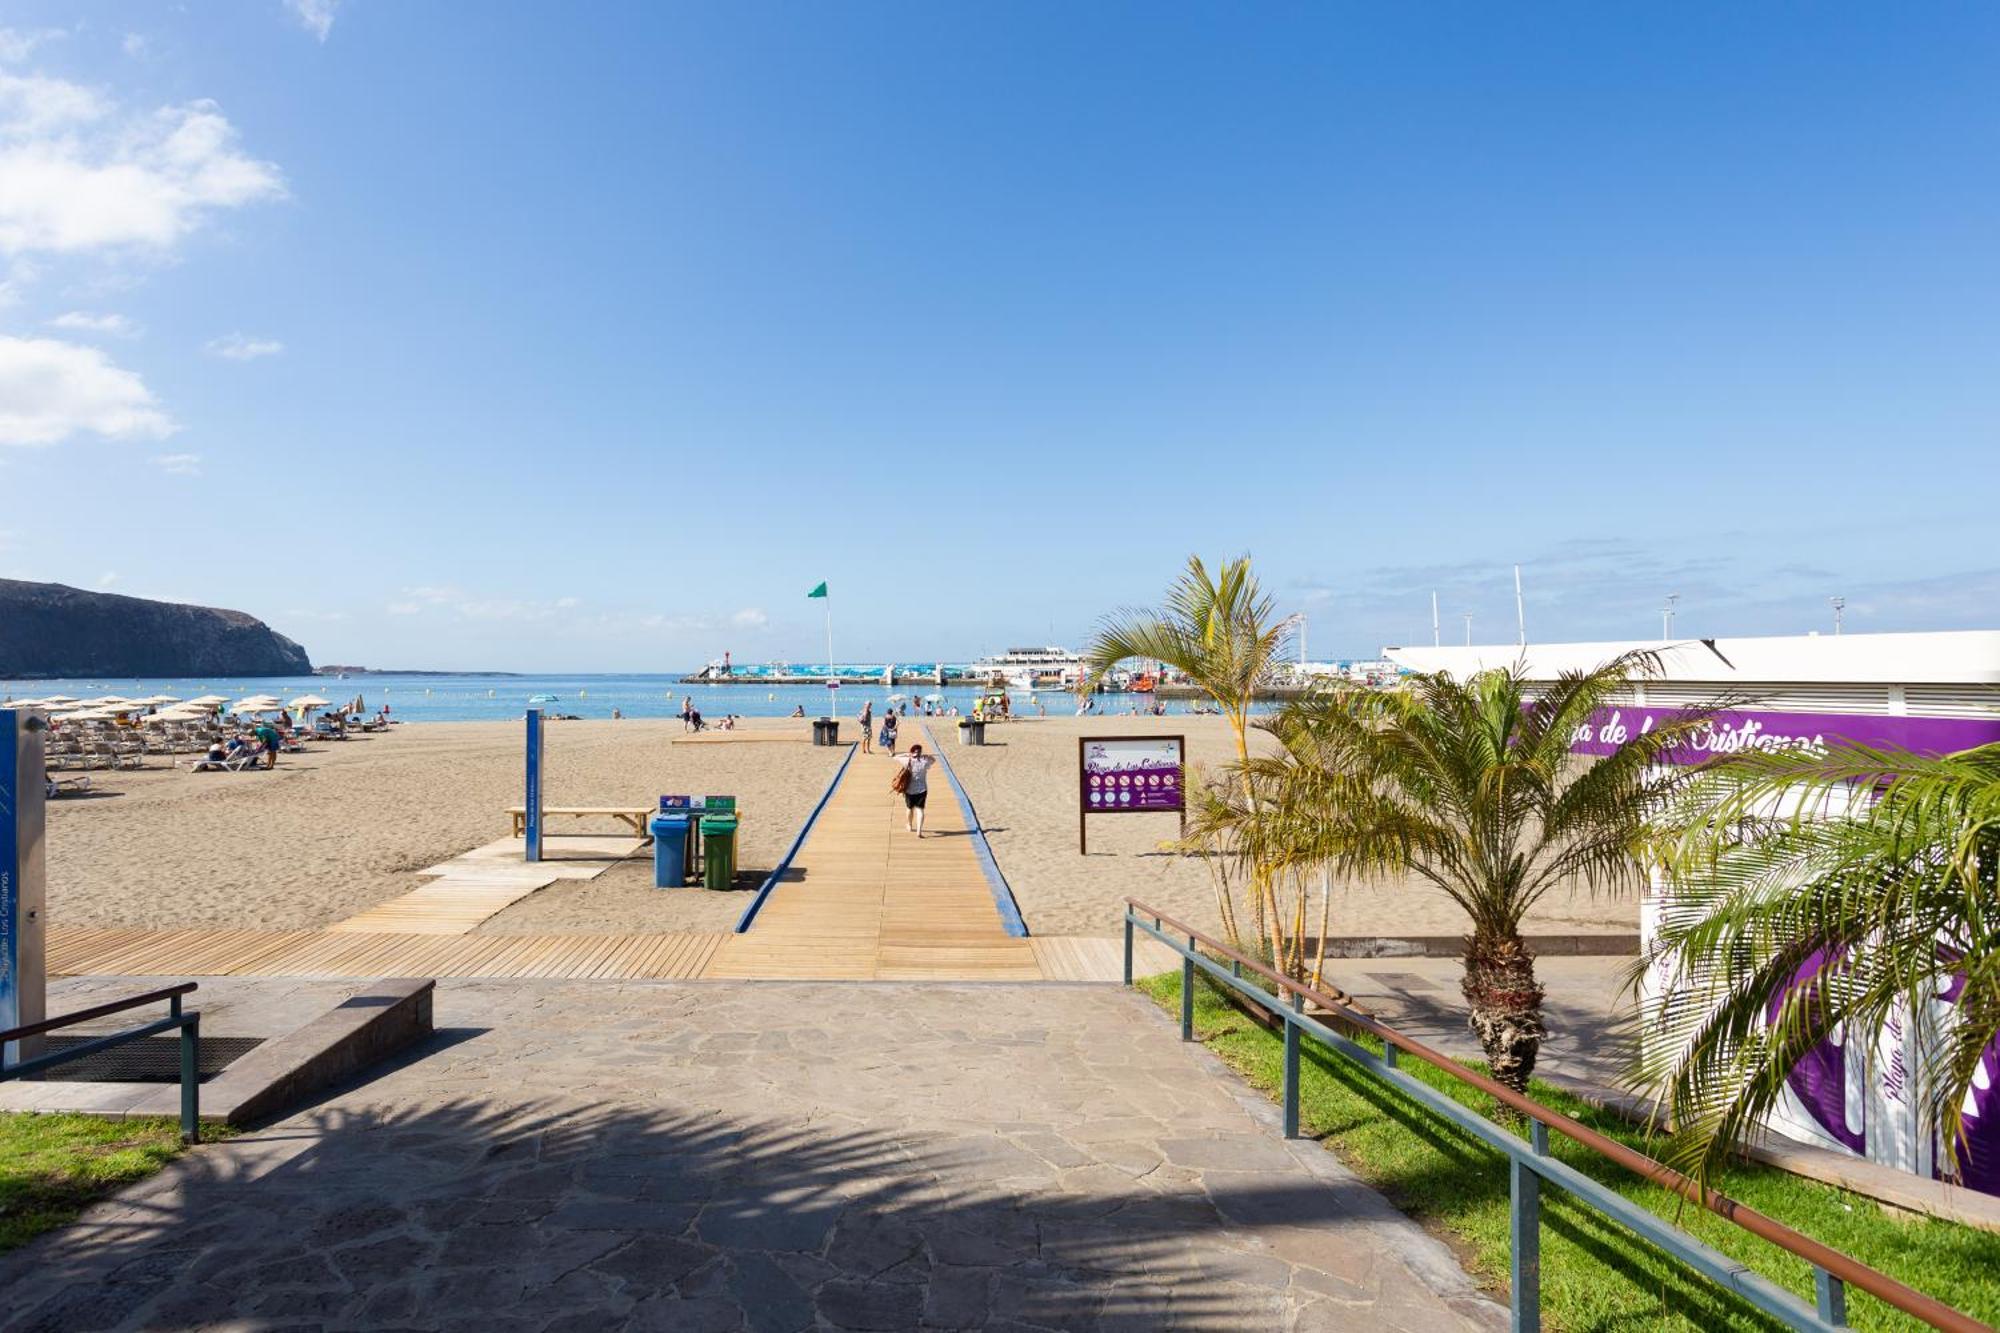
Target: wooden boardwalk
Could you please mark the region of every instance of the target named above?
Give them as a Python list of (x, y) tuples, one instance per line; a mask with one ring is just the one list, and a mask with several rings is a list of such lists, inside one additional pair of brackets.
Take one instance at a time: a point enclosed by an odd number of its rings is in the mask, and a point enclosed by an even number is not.
[(583, 979), (686, 979), (699, 977), (722, 937), (714, 932), (620, 935), (456, 935), (192, 929), (161, 931), (56, 926), (50, 930), (48, 968), (50, 975), (169, 975), (523, 977)]
[(773, 891), (749, 930), (726, 939), (708, 965), (707, 977), (746, 979), (953, 980), (1040, 981), (1046, 976), (1030, 939), (1007, 935), (952, 788), (941, 765), (931, 770), (926, 837), (919, 839), (905, 830), (903, 800), (888, 787), (895, 768), (889, 756), (856, 754), (789, 871)]
[[(685, 980), (718, 976), (709, 966), (727, 935), (715, 931), (627, 935), (438, 935), (220, 929), (154, 929), (56, 926), (50, 930), (49, 975), (210, 976), (230, 975), (379, 977), (397, 975), (628, 980)], [(1025, 940), (1040, 971), (1036, 977), (1004, 979), (1061, 982), (1117, 982), (1123, 969), (1120, 942), (1117, 938), (1044, 936)], [(1166, 970), (1176, 964), (1174, 954), (1149, 940), (1140, 941), (1139, 974)], [(986, 975), (933, 967), (932, 979), (990, 979)]]

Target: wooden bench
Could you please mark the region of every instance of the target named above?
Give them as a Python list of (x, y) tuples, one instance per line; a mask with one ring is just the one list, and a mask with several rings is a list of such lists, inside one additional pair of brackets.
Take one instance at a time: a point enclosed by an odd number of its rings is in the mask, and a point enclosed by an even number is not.
[[(643, 839), (650, 838), (648, 821), (656, 811), (654, 807), (544, 807), (541, 814), (545, 820), (552, 816), (566, 816), (575, 818), (596, 817), (614, 818), (630, 826), (635, 836)], [(525, 836), (526, 808), (522, 806), (506, 809), (512, 820), (512, 834), (516, 837)]]

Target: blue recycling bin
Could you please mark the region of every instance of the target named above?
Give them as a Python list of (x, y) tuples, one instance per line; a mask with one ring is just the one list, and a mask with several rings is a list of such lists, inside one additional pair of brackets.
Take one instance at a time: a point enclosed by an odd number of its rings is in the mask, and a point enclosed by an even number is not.
[(688, 810), (657, 813), (648, 823), (655, 849), (655, 886), (662, 889), (684, 887), (688, 881), (690, 819)]

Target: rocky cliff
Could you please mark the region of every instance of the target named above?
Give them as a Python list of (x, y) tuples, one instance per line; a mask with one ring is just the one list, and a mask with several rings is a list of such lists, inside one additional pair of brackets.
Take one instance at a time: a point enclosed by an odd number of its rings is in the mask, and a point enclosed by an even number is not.
[(63, 585), (0, 579), (0, 677), (18, 678), (160, 676), (164, 677), (289, 675), (310, 673), (313, 669), (304, 648), (242, 612), (85, 591)]

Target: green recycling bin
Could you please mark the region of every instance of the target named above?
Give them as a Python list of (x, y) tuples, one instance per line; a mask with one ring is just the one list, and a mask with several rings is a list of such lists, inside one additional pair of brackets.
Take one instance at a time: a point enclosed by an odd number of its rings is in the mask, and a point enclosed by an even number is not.
[(736, 839), (738, 820), (734, 814), (704, 816), (699, 823), (705, 858), (705, 885), (709, 890), (732, 888), (736, 865)]

